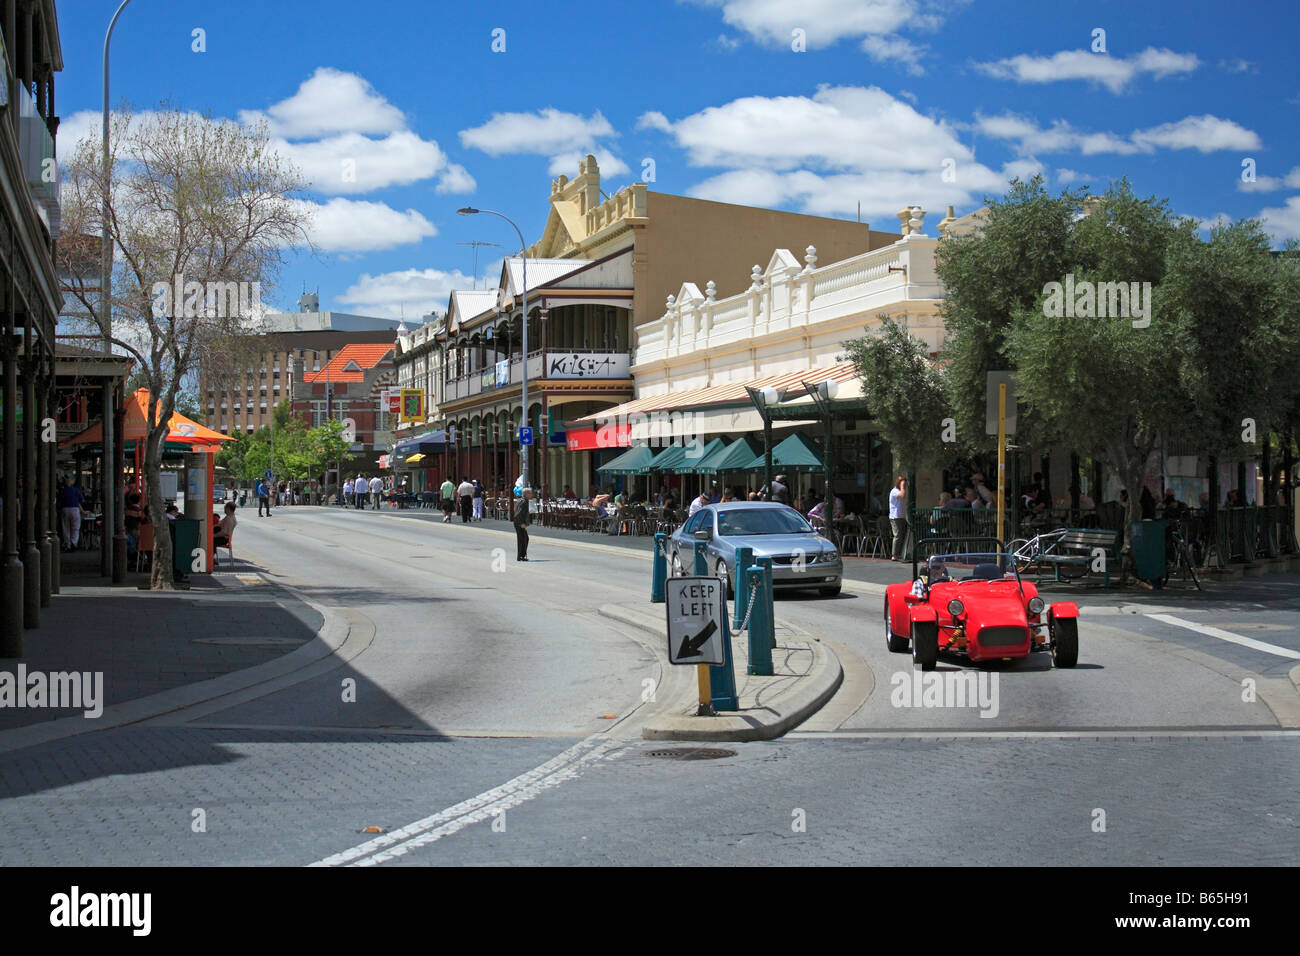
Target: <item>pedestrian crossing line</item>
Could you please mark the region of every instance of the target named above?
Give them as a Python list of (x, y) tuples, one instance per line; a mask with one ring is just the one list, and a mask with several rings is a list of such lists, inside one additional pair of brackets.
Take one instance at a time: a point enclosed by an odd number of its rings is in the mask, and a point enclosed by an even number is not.
[(311, 864), (315, 867), (350, 865), (355, 866), (373, 866), (404, 855), (412, 850), (429, 844), (475, 823), (487, 820), (506, 810), (533, 799), (544, 791), (577, 777), (582, 769), (622, 743), (602, 735), (593, 735), (564, 751), (549, 761), (494, 788), (408, 825)]
[(1300, 660), (1300, 652), (1283, 647), (1236, 634), (1213, 626), (1195, 623), (1172, 615), (1149, 613), (1147, 617), (1160, 622), (1184, 628), (1242, 646), (1289, 659)]

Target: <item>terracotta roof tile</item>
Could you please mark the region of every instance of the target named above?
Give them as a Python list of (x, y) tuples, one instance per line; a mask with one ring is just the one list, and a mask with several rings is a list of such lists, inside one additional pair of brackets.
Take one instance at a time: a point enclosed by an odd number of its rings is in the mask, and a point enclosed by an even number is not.
[[(348, 344), (335, 354), (320, 372), (304, 372), (302, 379), (305, 383), (323, 382), (328, 381), (332, 383), (362, 382), (366, 372), (378, 365), (394, 351), (394, 344)], [(346, 367), (354, 361), (361, 371), (352, 370), (345, 371)]]

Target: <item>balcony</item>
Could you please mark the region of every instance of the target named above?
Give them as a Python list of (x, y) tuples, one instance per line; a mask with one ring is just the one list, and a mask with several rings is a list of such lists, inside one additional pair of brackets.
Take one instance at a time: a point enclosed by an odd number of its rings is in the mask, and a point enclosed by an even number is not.
[[(528, 376), (530, 384), (546, 380), (583, 380), (626, 379), (630, 377), (630, 352), (609, 352), (583, 349), (559, 350), (546, 349), (545, 356), (541, 350), (530, 353), (528, 361)], [(522, 383), (523, 372), (521, 357), (515, 356), (509, 360), (509, 374), (507, 379), (504, 367), (506, 363), (504, 359), (486, 368), (446, 382), (442, 401), (451, 402), (498, 389)]]
[(19, 152), (28, 189), (40, 217), (53, 239), (59, 235), (61, 215), (59, 200), (59, 171), (55, 156), (54, 139), (51, 135), (46, 120), (38, 112), (35, 99), (24, 83), (18, 83), (19, 112)]

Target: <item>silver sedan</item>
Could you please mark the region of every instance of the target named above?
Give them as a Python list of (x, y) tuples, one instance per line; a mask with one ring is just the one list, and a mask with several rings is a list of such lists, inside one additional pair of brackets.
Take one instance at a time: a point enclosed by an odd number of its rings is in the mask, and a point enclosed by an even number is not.
[(671, 574), (678, 576), (694, 573), (694, 546), (697, 541), (704, 541), (709, 571), (727, 581), (729, 598), (734, 596), (736, 548), (749, 547), (755, 556), (772, 558), (774, 589), (816, 588), (822, 596), (835, 596), (841, 592), (843, 569), (840, 554), (833, 543), (815, 531), (803, 516), (787, 505), (768, 502), (729, 502), (710, 505), (700, 509), (672, 534), (668, 541), (668, 557)]

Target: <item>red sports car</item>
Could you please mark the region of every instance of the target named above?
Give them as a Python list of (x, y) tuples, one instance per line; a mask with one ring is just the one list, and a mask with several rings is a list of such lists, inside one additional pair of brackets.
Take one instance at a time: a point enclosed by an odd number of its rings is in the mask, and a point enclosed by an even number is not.
[(914, 662), (924, 670), (934, 669), (940, 651), (964, 657), (972, 662), (1022, 659), (1037, 651), (1049, 651), (1056, 667), (1074, 667), (1078, 658), (1077, 604), (1065, 600), (1047, 605), (1032, 582), (1022, 581), (1010, 556), (1005, 550), (998, 552), (951, 554), (935, 554), (922, 566), (911, 584), (901, 582), (887, 587), (884, 608), (884, 631), (889, 651), (902, 654), (911, 647)]

